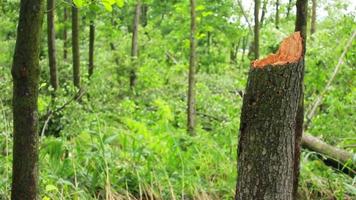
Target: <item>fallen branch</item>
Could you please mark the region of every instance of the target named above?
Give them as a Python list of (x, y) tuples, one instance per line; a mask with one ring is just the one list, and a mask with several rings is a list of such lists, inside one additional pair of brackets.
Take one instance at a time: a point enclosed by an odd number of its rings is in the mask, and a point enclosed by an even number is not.
[(318, 138), (312, 136), (307, 134), (304, 134), (302, 138), (302, 147), (318, 153), (328, 158), (329, 159), (328, 164), (335, 168), (339, 169), (345, 172), (351, 176), (354, 177), (356, 173), (355, 169), (356, 165), (355, 161), (352, 160), (356, 157), (356, 155), (342, 149), (327, 144)]

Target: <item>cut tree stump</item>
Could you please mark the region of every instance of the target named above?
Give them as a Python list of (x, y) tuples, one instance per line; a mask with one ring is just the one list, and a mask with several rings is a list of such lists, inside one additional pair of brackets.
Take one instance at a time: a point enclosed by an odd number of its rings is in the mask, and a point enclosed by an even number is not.
[(295, 175), (295, 140), (296, 136), (295, 131), (297, 110), (301, 92), (302, 71), (304, 62), (302, 56), (302, 39), (298, 31), (291, 36), (285, 39), (281, 44), (278, 52), (260, 60), (253, 61), (249, 76), (242, 108), (239, 140), (238, 157), (238, 179), (235, 200), (255, 199), (274, 200), (290, 200), (294, 199), (293, 194)]

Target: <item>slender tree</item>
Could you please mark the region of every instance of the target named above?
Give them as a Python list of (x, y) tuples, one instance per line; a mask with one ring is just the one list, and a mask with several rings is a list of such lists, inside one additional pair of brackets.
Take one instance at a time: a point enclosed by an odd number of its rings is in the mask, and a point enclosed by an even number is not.
[(254, 13), (254, 19), (255, 23), (254, 30), (254, 49), (255, 59), (258, 59), (259, 57), (259, 16), (260, 4), (260, 0), (255, 0)]
[(36, 200), (38, 187), (38, 111), (37, 104), (40, 68), (39, 64), (40, 42), (40, 36), (44, 10), (44, 0), (21, 0), (20, 5), (20, 13), (17, 34), (16, 45), (13, 60), (12, 72), (13, 82), (13, 134), (14, 138), (13, 151), (12, 191), (11, 196), (11, 200)]
[(191, 135), (195, 135), (196, 133), (196, 129), (195, 131), (196, 125), (196, 92), (195, 85), (196, 79), (195, 81), (196, 65), (196, 40), (195, 36), (196, 32), (196, 1), (194, 0), (190, 0), (191, 14), (191, 22), (190, 43), (190, 53), (189, 74), (188, 91), (187, 120), (187, 127), (188, 131)]
[(275, 22), (275, 26), (278, 30), (279, 28), (279, 8), (280, 4), (279, 0), (276, 0), (276, 9)]
[(145, 3), (143, 4), (141, 9), (142, 9), (141, 19), (141, 23), (143, 27), (146, 27), (148, 23), (148, 4)]
[(67, 50), (67, 25), (68, 11), (66, 6), (64, 6), (63, 15), (63, 21), (64, 25), (63, 32), (63, 59), (66, 60), (67, 58), (67, 53), (68, 55)]
[(288, 19), (290, 15), (290, 11), (292, 7), (292, 0), (289, 0), (287, 7), (287, 12), (286, 16)]
[(304, 56), (306, 52), (307, 29), (307, 20), (308, 0), (297, 0), (296, 5), (296, 20), (295, 31), (299, 31), (301, 34), (303, 46), (303, 50), (302, 54), (303, 58), (303, 65), (301, 65), (302, 69), (301, 80), (299, 87), (300, 87), (300, 93), (299, 97), (300, 97), (296, 119), (296, 126), (295, 151), (294, 178), (295, 176), (294, 183), (294, 188), (293, 192), (295, 197), (297, 194), (297, 189), (299, 180), (299, 176), (301, 144), (302, 137), (303, 133), (304, 115), (304, 71), (305, 69)]
[(135, 7), (135, 11), (133, 23), (132, 41), (131, 52), (132, 61), (133, 65), (130, 74), (130, 87), (132, 88), (136, 85), (137, 79), (136, 71), (138, 54), (138, 35), (141, 11), (141, 3), (142, 2), (138, 1)]
[(89, 77), (91, 77), (93, 73), (94, 69), (94, 50), (95, 34), (95, 25), (93, 20), (90, 21), (89, 39), (89, 62), (88, 73)]
[(78, 18), (79, 13), (78, 9), (74, 3), (73, 1), (72, 10), (72, 47), (73, 67), (73, 82), (75, 87), (80, 88), (80, 61), (79, 42), (79, 16)]
[(56, 1), (54, 0), (47, 0), (47, 30), (48, 40), (47, 38), (48, 44), (48, 54), (50, 73), (50, 80), (51, 86), (55, 89), (53, 90), (57, 90), (58, 86), (57, 66), (56, 61), (56, 47), (55, 43), (56, 39), (55, 32), (55, 19), (54, 21), (55, 5)]
[(310, 33), (311, 35), (315, 33), (316, 31), (316, 14), (317, 2), (316, 0), (312, 0), (312, 11), (311, 22), (311, 26)]
[(263, 3), (261, 16), (260, 23), (260, 27), (262, 27), (264, 22), (265, 16), (267, 12), (267, 6), (268, 0), (264, 0)]
[(244, 96), (241, 117), (238, 152), (238, 176), (235, 200), (255, 199), (274, 200), (293, 200), (294, 176), (295, 136), (296, 117), (298, 108), (300, 89), (299, 85), (301, 81), (302, 67), (303, 63), (302, 54), (302, 40), (299, 31), (283, 41), (277, 54), (273, 54), (263, 59), (255, 61), (250, 69), (246, 91)]

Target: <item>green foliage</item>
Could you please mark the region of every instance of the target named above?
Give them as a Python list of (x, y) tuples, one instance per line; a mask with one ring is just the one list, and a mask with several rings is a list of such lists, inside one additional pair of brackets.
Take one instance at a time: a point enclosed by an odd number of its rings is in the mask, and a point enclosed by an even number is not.
[[(38, 101), (41, 131), (45, 133), (40, 138), (40, 196), (42, 200), (71, 199), (104, 199), (108, 196), (117, 199), (232, 199), (235, 191), (236, 173), (236, 150), (242, 101), (241, 94), (245, 86), (250, 61), (247, 57), (251, 36), (242, 63), (242, 45), (237, 49), (237, 64), (230, 64), (230, 49), (251, 34), (243, 21), (244, 17), (234, 1), (198, 0), (197, 13), (198, 29), (197, 33), (198, 45), (197, 102), (198, 133), (195, 138), (186, 134), (186, 117), (187, 77), (189, 58), (189, 1), (141, 1), (148, 6), (148, 24), (139, 28), (139, 57), (136, 61), (138, 81), (134, 91), (129, 90), (129, 75), (133, 65), (130, 55), (133, 8), (136, 1), (110, 0), (91, 1), (87, 0), (73, 0), (80, 9), (83, 17), (81, 25), (81, 44), (82, 74), (85, 93), (80, 102), (72, 101), (77, 92), (72, 83), (71, 59), (64, 60), (62, 55), (63, 45), (62, 31), (64, 26), (70, 27), (70, 22), (62, 22), (61, 6), (57, 7), (57, 51), (60, 87), (56, 94), (56, 100), (51, 99), (52, 90), (49, 85), (49, 73), (47, 57), (46, 38), (42, 39), (40, 96)], [(354, 106), (356, 97), (355, 76), (356, 50), (354, 44), (347, 54), (341, 69), (309, 129), (309, 133), (323, 138), (329, 143), (355, 152), (355, 123)], [(343, 3), (327, 2), (329, 16), (318, 21), (317, 32), (308, 40), (305, 99), (307, 111), (311, 104), (324, 88), (349, 36), (356, 27), (354, 17), (350, 14), (342, 16), (337, 13), (344, 9)], [(10, 1), (0, 7), (6, 11), (0, 14), (0, 103), (0, 199), (9, 199), (11, 180), (12, 142), (12, 114), (11, 109), (12, 87), (10, 70), (15, 43), (18, 2)], [(311, 152), (304, 152), (302, 158), (300, 192), (305, 199), (351, 199), (356, 196), (355, 180), (326, 166)], [(280, 41), (294, 30), (294, 15), (287, 19), (281, 14), (280, 30), (275, 29), (272, 14), (267, 16), (264, 26), (261, 30), (261, 54), (266, 55), (276, 50)], [(95, 70), (90, 80), (86, 79), (88, 39), (88, 21), (95, 19), (96, 30), (95, 53)], [(45, 129), (46, 113), (50, 110), (57, 110), (65, 105), (63, 109), (53, 115)], [(284, 14), (286, 5), (281, 5)]]

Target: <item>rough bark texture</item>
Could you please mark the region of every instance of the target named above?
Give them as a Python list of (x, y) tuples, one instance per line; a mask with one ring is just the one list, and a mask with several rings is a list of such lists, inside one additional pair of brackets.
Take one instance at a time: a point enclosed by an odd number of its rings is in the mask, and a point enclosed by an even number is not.
[(95, 34), (95, 26), (94, 21), (92, 21), (90, 22), (89, 39), (89, 60), (88, 73), (89, 77), (91, 77), (93, 73), (94, 69), (94, 50)]
[(11, 200), (33, 200), (37, 199), (38, 173), (38, 112), (37, 107), (38, 89), (40, 69), (39, 64), (40, 38), (41, 28), (44, 10), (43, 4), (44, 0), (21, 0), (20, 7), (20, 13), (15, 50), (12, 69), (13, 85), (13, 126), (14, 130), (13, 163), (12, 191), (11, 196)]
[(300, 90), (300, 96), (297, 115), (296, 117), (296, 121), (295, 148), (294, 173), (294, 190), (293, 192), (295, 197), (297, 196), (299, 180), (300, 168), (301, 141), (303, 134), (304, 112), (304, 79), (305, 63), (304, 56), (306, 52), (306, 44), (307, 36), (306, 32), (307, 28), (307, 10), (308, 0), (297, 0), (296, 7), (297, 7), (295, 31), (299, 31), (303, 40), (302, 42), (303, 50), (303, 65), (301, 65), (301, 69), (302, 75), (301, 80), (299, 84)]
[(73, 2), (72, 9), (72, 47), (73, 67), (73, 81), (75, 87), (80, 88), (80, 62), (79, 43), (79, 26), (78, 9)]
[(275, 26), (278, 30), (279, 28), (279, 8), (280, 4), (279, 0), (276, 0), (276, 11), (275, 22)]
[(133, 88), (136, 84), (137, 80), (136, 69), (136, 64), (138, 56), (138, 34), (139, 24), (141, 12), (141, 4), (142, 3), (138, 2), (135, 7), (135, 15), (133, 23), (132, 43), (131, 52), (132, 61), (133, 65), (130, 74), (130, 87)]
[(68, 12), (66, 7), (65, 5), (63, 12), (64, 12), (63, 16), (64, 14), (63, 21), (64, 25), (63, 34), (63, 59), (66, 60), (67, 58), (67, 24)]
[(195, 37), (196, 31), (196, 10), (195, 12), (196, 5), (196, 1), (194, 0), (190, 0), (191, 12), (191, 23), (190, 44), (190, 56), (189, 71), (188, 90), (187, 121), (187, 127), (188, 131), (191, 135), (195, 135), (196, 133), (196, 98), (195, 84), (196, 82), (195, 78), (196, 68), (196, 41)]
[(316, 0), (312, 0), (312, 9), (311, 24), (311, 29), (310, 31), (311, 35), (316, 32), (316, 14), (317, 2)]
[(259, 14), (260, 4), (260, 0), (255, 0), (254, 15), (255, 24), (254, 29), (254, 53), (255, 59), (258, 59), (259, 57)]
[(47, 0), (47, 21), (48, 49), (48, 54), (50, 73), (50, 80), (51, 86), (55, 89), (53, 90), (57, 90), (58, 86), (57, 66), (56, 61), (56, 48), (55, 43), (56, 39), (55, 34), (55, 23), (54, 19), (55, 5), (55, 0)]
[(273, 66), (270, 65), (263, 68), (252, 68), (250, 71), (246, 91), (243, 102), (241, 118), (238, 154), (238, 178), (236, 194), (235, 200), (257, 199), (260, 200), (289, 200), (293, 199), (294, 166), (295, 146), (295, 129), (296, 123), (295, 118), (297, 113), (300, 91), (299, 83), (302, 77), (302, 70), (303, 60), (295, 63)]

